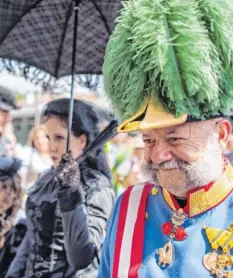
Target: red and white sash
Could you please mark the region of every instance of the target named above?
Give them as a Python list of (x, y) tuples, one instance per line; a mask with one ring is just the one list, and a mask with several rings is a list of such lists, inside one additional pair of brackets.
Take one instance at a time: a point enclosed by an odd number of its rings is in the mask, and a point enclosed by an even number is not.
[(117, 229), (115, 249), (114, 256), (112, 278), (138, 278), (138, 270), (142, 263), (143, 256), (144, 234), (144, 229), (145, 213), (148, 195), (152, 185), (148, 183), (129, 187), (124, 193), (121, 200), (118, 223)]

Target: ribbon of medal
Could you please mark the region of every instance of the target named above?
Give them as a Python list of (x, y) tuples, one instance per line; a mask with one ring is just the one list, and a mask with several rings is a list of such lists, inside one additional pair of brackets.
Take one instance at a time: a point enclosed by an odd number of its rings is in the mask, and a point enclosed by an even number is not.
[(204, 230), (210, 244), (212, 251), (206, 254), (203, 259), (203, 263), (205, 267), (210, 273), (212, 275), (217, 278), (229, 278), (233, 277), (233, 271), (228, 271), (228, 267), (232, 266), (233, 260), (232, 256), (229, 251), (233, 248), (233, 225), (231, 225), (228, 230), (223, 230), (210, 227), (204, 227)]

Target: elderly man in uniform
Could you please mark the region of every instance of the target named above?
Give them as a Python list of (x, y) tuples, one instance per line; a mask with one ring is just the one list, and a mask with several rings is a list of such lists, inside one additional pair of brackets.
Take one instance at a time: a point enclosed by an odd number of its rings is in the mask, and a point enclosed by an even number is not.
[(232, 277), (232, 249), (233, 245), (232, 206), (232, 168), (223, 154), (232, 128), (226, 117), (230, 116), (229, 112), (232, 104), (232, 8), (228, 0), (130, 0), (125, 3), (116, 28), (107, 46), (104, 68), (105, 88), (114, 108), (123, 123), (118, 127), (119, 132), (141, 131), (143, 140), (145, 156), (144, 172), (149, 175), (149, 182), (132, 186), (121, 195), (117, 201), (112, 215), (102, 253), (99, 278), (109, 277), (116, 278), (136, 277), (145, 278), (187, 278)]

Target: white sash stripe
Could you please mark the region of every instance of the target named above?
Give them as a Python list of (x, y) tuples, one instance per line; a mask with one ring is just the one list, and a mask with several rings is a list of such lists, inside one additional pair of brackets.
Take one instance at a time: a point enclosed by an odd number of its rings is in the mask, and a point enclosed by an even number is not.
[(119, 263), (118, 276), (120, 278), (128, 278), (128, 273), (130, 265), (131, 253), (132, 245), (132, 241), (135, 224), (137, 218), (138, 210), (145, 183), (143, 184), (135, 185), (132, 190), (129, 197), (129, 201), (127, 213), (122, 242), (122, 246), (121, 246)]

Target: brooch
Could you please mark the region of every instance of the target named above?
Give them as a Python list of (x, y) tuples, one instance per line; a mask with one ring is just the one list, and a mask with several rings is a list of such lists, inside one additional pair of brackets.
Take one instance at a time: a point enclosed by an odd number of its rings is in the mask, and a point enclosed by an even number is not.
[(184, 223), (187, 218), (187, 214), (183, 212), (185, 211), (181, 208), (174, 212), (173, 213), (171, 218), (171, 222), (167, 222), (162, 225), (162, 230), (164, 234), (169, 236), (169, 241), (161, 248), (159, 248), (158, 252), (157, 252), (159, 256), (159, 265), (162, 265), (162, 267), (167, 267), (165, 266), (171, 264), (173, 257), (173, 247), (172, 243), (174, 239), (180, 241), (182, 241), (187, 238), (188, 235), (185, 231), (184, 227), (181, 227)]

